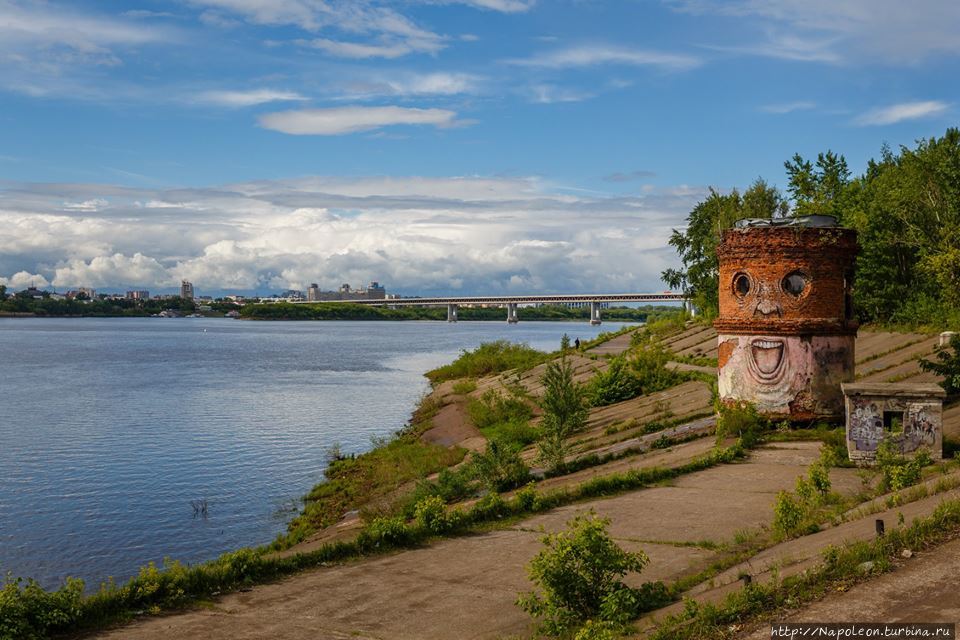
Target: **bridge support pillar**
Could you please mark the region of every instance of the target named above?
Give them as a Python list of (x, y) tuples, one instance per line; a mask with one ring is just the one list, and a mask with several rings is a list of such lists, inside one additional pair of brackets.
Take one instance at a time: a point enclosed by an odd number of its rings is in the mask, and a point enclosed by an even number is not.
[(447, 305), (447, 321), (453, 323), (457, 322), (458, 318), (458, 305), (452, 303)]
[(600, 308), (600, 302), (590, 302), (590, 325), (601, 325)]
[(507, 303), (507, 323), (514, 324), (518, 322), (517, 311), (517, 303)]

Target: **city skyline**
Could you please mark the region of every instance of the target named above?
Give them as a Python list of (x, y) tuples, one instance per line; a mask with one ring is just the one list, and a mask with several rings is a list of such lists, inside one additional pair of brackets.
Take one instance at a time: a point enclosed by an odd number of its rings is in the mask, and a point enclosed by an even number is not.
[(516, 0), (438, 0), (327, 2), (316, 0), (195, 0), (179, 2), (0, 3), (0, 230), (0, 282), (16, 290), (26, 287), (175, 290), (184, 278), (211, 292), (259, 293), (308, 287), (311, 282), (386, 282), (399, 294), (444, 294), (662, 290), (659, 272), (677, 261), (665, 239), (709, 189), (744, 188), (758, 176), (784, 188), (783, 162), (796, 152), (811, 157), (828, 148), (845, 155), (856, 174), (888, 144), (893, 148), (942, 133), (956, 122), (959, 7), (949, 2), (767, 2), (688, 0), (613, 3)]

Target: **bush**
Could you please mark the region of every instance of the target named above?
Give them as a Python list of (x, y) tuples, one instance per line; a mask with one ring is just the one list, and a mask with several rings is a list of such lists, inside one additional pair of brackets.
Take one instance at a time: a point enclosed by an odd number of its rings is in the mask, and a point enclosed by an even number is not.
[(626, 358), (620, 356), (610, 360), (608, 368), (604, 371), (599, 372), (590, 382), (587, 386), (586, 393), (592, 406), (605, 406), (633, 398), (641, 394), (642, 390), (639, 379), (628, 365)]
[(738, 437), (742, 445), (749, 448), (755, 445), (766, 425), (762, 421), (753, 405), (746, 402), (742, 402), (732, 405), (720, 404), (716, 430), (718, 444), (728, 437)]
[(681, 383), (689, 379), (687, 375), (681, 372), (673, 371), (666, 366), (670, 359), (671, 354), (658, 343), (642, 346), (634, 351), (629, 361), (630, 367), (642, 394), (649, 394), (666, 389)]
[(881, 488), (890, 491), (897, 491), (915, 484), (920, 479), (923, 467), (929, 465), (932, 461), (927, 451), (918, 451), (912, 459), (908, 459), (899, 453), (891, 441), (885, 440), (878, 446), (876, 459), (877, 465), (882, 475)]
[(802, 499), (787, 491), (781, 490), (777, 495), (774, 511), (773, 530), (781, 537), (788, 538), (798, 535), (802, 532), (806, 516), (806, 511)]
[(506, 491), (526, 483), (530, 478), (529, 468), (522, 460), (516, 447), (503, 444), (496, 440), (488, 441), (485, 453), (473, 453), (471, 460), (471, 464), (478, 480), (487, 488), (492, 491)]
[(59, 590), (48, 592), (33, 580), (12, 579), (8, 574), (0, 591), (0, 638), (13, 638), (29, 640), (36, 638), (46, 638), (48, 630), (68, 627), (80, 616), (84, 584), (82, 580), (69, 578)]
[(384, 545), (391, 546), (402, 546), (409, 543), (413, 537), (412, 532), (402, 517), (377, 517), (361, 532), (360, 536), (363, 546), (369, 545), (376, 546)]
[[(586, 620), (599, 618), (609, 622), (622, 622), (624, 608), (635, 610), (632, 597), (640, 598), (643, 594), (626, 586), (620, 579), (628, 573), (641, 571), (649, 559), (641, 552), (632, 553), (623, 550), (613, 541), (607, 530), (610, 520), (591, 516), (578, 516), (568, 523), (568, 530), (544, 536), (541, 540), (545, 546), (531, 562), (528, 569), (530, 577), (540, 590), (521, 595), (516, 603), (535, 618), (542, 619), (541, 631), (555, 635), (567, 631)], [(618, 619), (606, 620), (605, 615)]]
[(547, 355), (524, 344), (515, 344), (505, 340), (501, 340), (482, 344), (473, 351), (464, 350), (454, 362), (425, 373), (426, 377), (434, 384), (448, 380), (470, 377), (477, 378), (513, 369), (526, 370), (535, 366), (544, 360)]
[(415, 518), (418, 524), (425, 530), (435, 534), (441, 534), (446, 532), (450, 527), (450, 521), (447, 515), (445, 502), (439, 496), (433, 496), (422, 499), (415, 505)]

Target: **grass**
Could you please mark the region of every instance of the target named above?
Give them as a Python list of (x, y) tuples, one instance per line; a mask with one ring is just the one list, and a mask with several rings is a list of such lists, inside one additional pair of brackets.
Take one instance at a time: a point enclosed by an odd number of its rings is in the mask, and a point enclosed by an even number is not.
[(452, 385), (453, 394), (464, 395), (471, 393), (477, 389), (477, 381), (473, 378), (460, 379)]
[(499, 373), (512, 369), (527, 370), (548, 359), (548, 354), (534, 349), (524, 344), (515, 344), (505, 340), (500, 340), (482, 344), (473, 351), (464, 350), (455, 361), (426, 373), (426, 377), (435, 385), (443, 381), (461, 378), (476, 378)]
[(888, 529), (886, 535), (871, 541), (856, 542), (840, 547), (831, 547), (825, 550), (823, 563), (814, 569), (783, 579), (763, 584), (755, 582), (729, 596), (719, 604), (689, 602), (683, 613), (659, 619), (657, 628), (651, 636), (652, 640), (695, 640), (740, 637), (745, 626), (772, 618), (780, 611), (794, 611), (801, 606), (819, 599), (832, 592), (845, 591), (852, 585), (874, 575), (890, 571), (896, 566), (895, 559), (903, 549), (922, 550), (931, 548), (955, 537), (960, 531), (960, 499), (943, 502), (929, 518), (915, 520), (910, 526)]

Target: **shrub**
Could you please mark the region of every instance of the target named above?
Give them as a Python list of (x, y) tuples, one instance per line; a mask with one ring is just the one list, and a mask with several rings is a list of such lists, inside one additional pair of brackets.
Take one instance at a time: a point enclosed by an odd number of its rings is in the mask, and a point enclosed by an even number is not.
[(512, 369), (527, 370), (542, 362), (547, 355), (524, 344), (515, 344), (505, 340), (500, 340), (494, 342), (481, 344), (478, 348), (472, 351), (464, 350), (454, 362), (425, 373), (426, 377), (434, 384), (447, 380), (468, 377), (476, 378)]
[(514, 421), (524, 421), (532, 417), (532, 410), (524, 401), (511, 395), (507, 395), (494, 390), (488, 390), (478, 399), (471, 399), (467, 406), (468, 415), (475, 426), (480, 430), (502, 423)]
[(633, 398), (641, 394), (642, 390), (639, 379), (634, 373), (623, 356), (619, 356), (610, 360), (608, 368), (596, 374), (587, 386), (585, 391), (592, 406), (605, 406)]
[(524, 512), (535, 511), (539, 509), (540, 497), (535, 485), (532, 481), (515, 493), (514, 497), (516, 506), (520, 511)]
[(607, 530), (610, 520), (591, 516), (578, 516), (568, 523), (568, 530), (544, 536), (541, 540), (545, 546), (531, 562), (528, 569), (530, 577), (540, 590), (521, 595), (517, 604), (535, 618), (542, 619), (541, 631), (555, 635), (569, 630), (588, 619), (603, 618), (605, 602), (608, 614), (622, 619), (621, 613), (632, 592), (621, 580), (628, 572), (640, 572), (649, 560), (642, 552), (631, 553), (623, 550), (613, 541)]
[(738, 437), (744, 447), (752, 447), (757, 441), (765, 426), (753, 405), (746, 402), (742, 402), (732, 405), (720, 404), (716, 430), (718, 444), (728, 437)]
[(774, 518), (773, 525), (774, 531), (782, 537), (793, 537), (800, 533), (806, 515), (803, 503), (793, 494), (787, 491), (780, 491), (777, 495), (774, 511)]
[(574, 637), (574, 640), (616, 640), (622, 637), (622, 627), (616, 623), (604, 621), (588, 620)]
[(415, 518), (418, 524), (425, 530), (435, 534), (441, 534), (447, 531), (450, 527), (450, 521), (447, 516), (446, 505), (442, 498), (436, 496), (432, 496), (423, 499), (418, 502), (415, 507)]
[(459, 380), (452, 385), (452, 392), (459, 395), (466, 395), (476, 390), (477, 386), (476, 380), (472, 378)]
[(630, 367), (642, 394), (649, 394), (669, 388), (687, 380), (688, 376), (683, 373), (671, 370), (666, 366), (670, 359), (670, 353), (659, 344), (651, 344), (635, 349), (629, 361)]
[(881, 488), (890, 491), (897, 491), (913, 485), (920, 479), (923, 467), (931, 463), (930, 455), (925, 451), (917, 452), (912, 459), (908, 459), (899, 453), (891, 441), (885, 440), (878, 446), (876, 459), (877, 465), (882, 475)]
[(26, 640), (46, 638), (48, 630), (67, 627), (80, 616), (84, 584), (82, 580), (69, 578), (61, 588), (55, 591), (47, 592), (39, 584), (32, 580), (12, 579), (8, 573), (0, 593), (0, 638), (22, 638)]
[(484, 453), (473, 453), (471, 460), (471, 465), (479, 481), (491, 491), (506, 491), (526, 483), (530, 477), (529, 469), (520, 456), (517, 448), (509, 445), (505, 445), (496, 440), (490, 440)]
[(473, 521), (480, 521), (489, 520), (502, 517), (508, 513), (509, 509), (507, 504), (499, 493), (491, 492), (479, 500), (473, 507), (470, 514)]
[(374, 546), (379, 546), (383, 544), (389, 546), (401, 546), (408, 543), (412, 540), (412, 532), (402, 517), (377, 517), (361, 532), (360, 537), (364, 543)]

